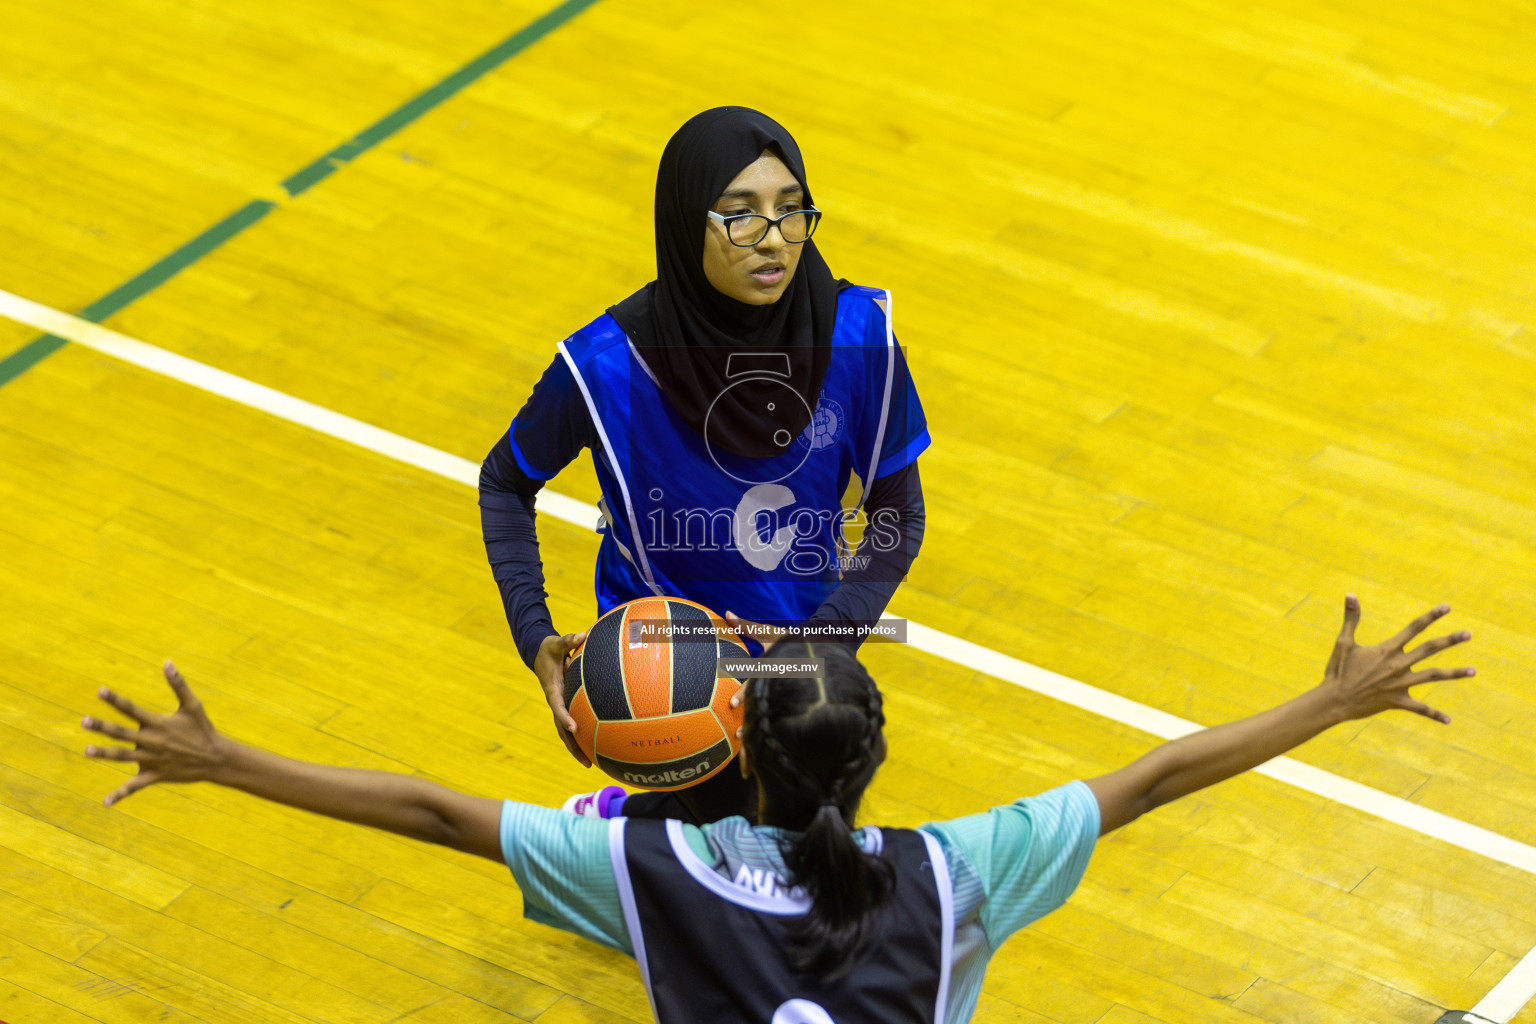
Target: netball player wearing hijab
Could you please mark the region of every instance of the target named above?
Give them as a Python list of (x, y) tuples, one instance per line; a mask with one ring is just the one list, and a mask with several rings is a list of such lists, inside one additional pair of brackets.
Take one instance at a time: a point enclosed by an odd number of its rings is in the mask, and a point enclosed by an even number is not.
[[(851, 631), (879, 619), (920, 546), (925, 514), (915, 458), (929, 443), (924, 417), (890, 324), (888, 293), (835, 280), (811, 237), (819, 222), (798, 146), (785, 128), (756, 110), (724, 106), (698, 114), (679, 129), (661, 154), (655, 198), (656, 279), (559, 345), (559, 352), (482, 467), (480, 496), (485, 544), (518, 650), (544, 689), (562, 740), (585, 765), (563, 697), (563, 664), (582, 635), (558, 635), (546, 606), (534, 521), (535, 493), (587, 447), (603, 492), (596, 590), (599, 615), (635, 597), (681, 596), (727, 614), (727, 621)], [(698, 823), (749, 810), (756, 793), (732, 771), (677, 794), (636, 794), (622, 810), (628, 816), (671, 816)], [(870, 523), (858, 550), (839, 566), (844, 495), (854, 475), (863, 483), (860, 504)], [(568, 808), (591, 815), (613, 813), (625, 791), (612, 786), (567, 800)]]
[(133, 747), (86, 747), (87, 756), (136, 763), (139, 772), (105, 798), (108, 805), (157, 782), (212, 781), (295, 807), (441, 844), (507, 863), (522, 890), (526, 915), (634, 956), (660, 1024), (730, 1021), (756, 1024), (961, 1024), (972, 1016), (988, 959), (1010, 934), (1063, 903), (1081, 879), (1096, 839), (1158, 806), (1255, 767), (1339, 723), (1398, 707), (1444, 723), (1448, 717), (1409, 695), (1415, 684), (1474, 675), (1472, 668), (1414, 668), (1426, 658), (1471, 638), (1464, 631), (1404, 648), (1449, 608), (1435, 607), (1385, 643), (1363, 647), (1354, 640), (1360, 605), (1351, 597), (1321, 684), (1276, 708), (1163, 744), (1125, 768), (970, 816), (906, 829), (853, 827), (860, 800), (886, 753), (880, 693), (846, 646), (792, 647), (788, 655), (821, 657), (824, 669), (817, 677), (750, 681), (746, 691), (742, 764), (759, 789), (761, 825), (736, 816), (700, 827), (675, 821), (587, 818), (532, 805), (466, 796), (414, 776), (307, 764), (236, 743), (216, 732), (199, 702), (170, 664), (164, 671), (181, 707), (170, 716), (147, 712), (103, 687), (100, 697), (139, 725), (136, 730), (88, 716), (82, 725)]

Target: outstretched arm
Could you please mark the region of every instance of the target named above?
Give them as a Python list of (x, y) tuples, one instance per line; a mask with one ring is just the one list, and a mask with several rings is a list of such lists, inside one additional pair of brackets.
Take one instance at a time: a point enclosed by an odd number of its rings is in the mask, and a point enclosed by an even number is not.
[(1444, 604), (1422, 615), (1389, 640), (1373, 646), (1359, 646), (1353, 636), (1361, 614), (1357, 598), (1346, 597), (1344, 623), (1319, 686), (1271, 710), (1165, 743), (1123, 769), (1087, 781), (1099, 804), (1102, 836), (1157, 807), (1258, 766), (1343, 721), (1367, 717), (1392, 708), (1410, 711), (1446, 724), (1450, 717), (1410, 696), (1409, 688), (1427, 682), (1475, 675), (1473, 668), (1435, 668), (1413, 671), (1413, 666), (1434, 654), (1470, 639), (1470, 633), (1464, 631), (1427, 641), (1408, 652), (1403, 648), (1450, 609)]
[(133, 748), (88, 746), (85, 753), (92, 758), (137, 763), (139, 772), (105, 798), (107, 807), (157, 782), (213, 782), (266, 799), (342, 820), (367, 825), (502, 862), (500, 831), (501, 801), (465, 795), (419, 778), (388, 772), (345, 768), (302, 762), (232, 741), (214, 729), (201, 704), (173, 665), (164, 665), (165, 678), (178, 699), (178, 710), (168, 716), (147, 711), (103, 686), (98, 696), (138, 725), (137, 730), (89, 716), (82, 720), (83, 728), (132, 744)]

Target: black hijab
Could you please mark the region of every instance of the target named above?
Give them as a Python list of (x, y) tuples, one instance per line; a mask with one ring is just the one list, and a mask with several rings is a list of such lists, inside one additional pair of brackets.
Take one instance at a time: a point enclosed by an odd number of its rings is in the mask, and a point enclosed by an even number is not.
[[(707, 212), (732, 180), (766, 150), (773, 150), (804, 189), (804, 204), (813, 205), (800, 152), (789, 132), (766, 115), (745, 107), (718, 107), (693, 116), (668, 140), (659, 165), (655, 203), (657, 279), (608, 311), (635, 345), (674, 410), (702, 435), (709, 417), (708, 442), (740, 456), (761, 459), (781, 454), (788, 447), (774, 440), (798, 436), (810, 421), (828, 365), (840, 282), (835, 280), (812, 240), (804, 241), (796, 273), (777, 302), (763, 306), (741, 303), (715, 290), (704, 275), (702, 259)], [(760, 365), (782, 365), (787, 355), (790, 378), (785, 382), (770, 376), (733, 382), (726, 374), (731, 353), (783, 353)], [(805, 402), (767, 400), (788, 384)]]

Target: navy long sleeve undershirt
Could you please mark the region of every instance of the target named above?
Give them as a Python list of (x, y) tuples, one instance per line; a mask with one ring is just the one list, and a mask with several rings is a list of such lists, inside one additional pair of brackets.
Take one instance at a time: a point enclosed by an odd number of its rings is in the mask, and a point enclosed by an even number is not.
[[(518, 652), (531, 669), (543, 639), (556, 633), (548, 610), (535, 524), (536, 494), (545, 482), (528, 476), (519, 465), (509, 430), (486, 457), (481, 469), (479, 489), (484, 542)], [(919, 551), (925, 528), (925, 508), (916, 461), (874, 481), (864, 508), (871, 519), (883, 513), (901, 531), (902, 543), (887, 551), (879, 549), (868, 532), (855, 554), (870, 557), (866, 565), (849, 570), (808, 622), (857, 625), (878, 621)], [(560, 431), (559, 448), (568, 454), (561, 466), (598, 440), (589, 419), (573, 415)]]

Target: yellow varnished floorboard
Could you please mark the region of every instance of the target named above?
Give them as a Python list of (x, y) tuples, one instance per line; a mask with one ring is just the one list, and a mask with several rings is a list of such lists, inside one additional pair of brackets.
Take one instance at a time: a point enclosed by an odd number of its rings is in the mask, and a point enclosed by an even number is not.
[[(1447, 729), (1402, 716), (1343, 726), (1298, 752), (1306, 762), (1535, 845), (1536, 620), (1536, 288), (1536, 24), (1516, 2), (1079, 0), (1063, 5), (791, 3), (762, 23), (701, 5), (604, 0), (295, 199), (278, 183), (544, 12), (537, 3), (268, 5), (111, 0), (85, 25), (60, 6), (0, 3), (0, 287), (63, 309), (82, 308), (253, 198), (279, 203), (266, 218), (107, 321), (125, 333), (475, 461), (495, 442), (564, 337), (651, 276), (651, 189), (661, 144), (690, 113), (722, 102), (761, 106), (797, 134), (826, 220), (818, 240), (836, 274), (889, 289), (935, 442), (921, 460), (929, 513), (924, 551), (891, 611), (1186, 718), (1209, 724), (1258, 710), (1315, 681), (1347, 589), (1362, 595), (1368, 640), (1442, 599), (1476, 635), (1477, 680), (1424, 688), (1456, 721)], [(73, 347), (0, 388), (0, 1020), (610, 1023), (648, 1019), (644, 996), (627, 959), (523, 920), (517, 890), (496, 866), (205, 789), (152, 791), (104, 812), (115, 772), (81, 758), (77, 722), (101, 682), (155, 697), (157, 662), (175, 657), (226, 730), (291, 754), (419, 773), (474, 792), (548, 803), (596, 784), (554, 745), (546, 712), (508, 639), (469, 490)], [(1422, 1021), (1477, 1002), (1536, 942), (1536, 877), (1257, 777), (1169, 806), (1103, 842), (1071, 903), (1014, 938), (994, 960), (976, 1019), (1027, 1024)], [(889, 695), (891, 759), (867, 801), (867, 817), (903, 826), (963, 814), (1122, 764), (1150, 743), (1137, 732), (906, 648), (868, 646), (864, 657)], [(589, 623), (594, 535), (544, 517), (540, 536), (557, 627)], [(575, 464), (553, 486), (592, 501), (592, 470)], [(33, 335), (0, 322), (0, 358)]]

